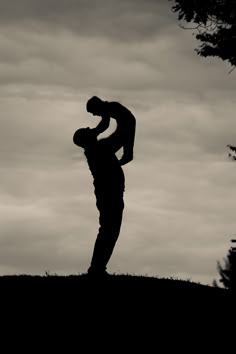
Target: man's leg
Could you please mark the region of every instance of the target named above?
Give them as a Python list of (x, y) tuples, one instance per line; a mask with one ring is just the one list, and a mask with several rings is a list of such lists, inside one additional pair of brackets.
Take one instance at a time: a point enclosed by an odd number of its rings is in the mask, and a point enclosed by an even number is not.
[(123, 198), (115, 199), (110, 199), (106, 201), (104, 199), (102, 202), (98, 201), (97, 206), (100, 212), (99, 223), (100, 221), (100, 226), (99, 230), (95, 244), (93, 254), (90, 268), (88, 269), (88, 273), (97, 273), (101, 274), (105, 272), (107, 264), (112, 254), (115, 245), (119, 235), (121, 226), (124, 206)]

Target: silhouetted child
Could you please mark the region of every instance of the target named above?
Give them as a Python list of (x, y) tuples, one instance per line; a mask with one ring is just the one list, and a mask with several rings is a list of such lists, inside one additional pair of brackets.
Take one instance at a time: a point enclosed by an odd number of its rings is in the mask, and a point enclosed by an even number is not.
[(124, 206), (123, 195), (124, 194), (125, 182), (124, 174), (120, 163), (115, 155), (117, 143), (115, 132), (108, 138), (97, 140), (97, 136), (100, 134), (100, 130), (96, 128), (92, 129), (86, 128), (77, 130), (74, 135), (73, 140), (75, 144), (83, 148), (90, 169), (94, 179), (94, 183), (96, 200), (96, 205), (100, 213), (99, 218), (100, 226), (94, 248), (91, 264), (88, 270), (88, 274), (96, 277), (100, 276), (109, 275), (106, 271), (106, 266), (112, 254), (116, 242), (119, 236)]
[(136, 120), (134, 116), (128, 109), (118, 102), (113, 102), (104, 101), (97, 97), (98, 96), (94, 96), (88, 100), (87, 105), (87, 111), (94, 115), (102, 117), (101, 121), (95, 129), (98, 134), (104, 132), (109, 126), (110, 118), (114, 118), (117, 123), (117, 128), (115, 132), (111, 136), (106, 139), (106, 144), (112, 144), (113, 151), (116, 152), (123, 147), (123, 155), (120, 160), (120, 164), (123, 165), (128, 163), (133, 160), (133, 154), (135, 135), (136, 124)]

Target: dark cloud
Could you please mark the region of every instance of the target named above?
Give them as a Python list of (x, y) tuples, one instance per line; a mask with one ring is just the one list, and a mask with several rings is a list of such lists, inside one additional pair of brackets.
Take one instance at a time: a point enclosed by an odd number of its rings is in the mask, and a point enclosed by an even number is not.
[(61, 31), (66, 30), (75, 32), (81, 36), (92, 36), (96, 37), (103, 36), (119, 40), (141, 40), (156, 34), (168, 24), (173, 16), (170, 9), (170, 4), (164, 0), (152, 1), (154, 0), (123, 0), (118, 2), (114, 0), (93, 0), (89, 1), (85, 0), (49, 0), (45, 1), (31, 0), (23, 0), (19, 2), (12, 0), (7, 1), (0, 0), (0, 21), (2, 25), (17, 26), (21, 26), (25, 28), (31, 26), (38, 30), (43, 31), (48, 28)]

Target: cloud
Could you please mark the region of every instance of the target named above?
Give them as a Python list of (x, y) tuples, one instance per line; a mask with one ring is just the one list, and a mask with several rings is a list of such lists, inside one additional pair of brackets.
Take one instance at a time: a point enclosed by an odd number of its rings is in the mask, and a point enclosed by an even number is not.
[(164, 1), (156, 1), (150, 0), (146, 1), (136, 0), (121, 1), (118, 3), (114, 0), (91, 1), (77, 0), (79, 1), (69, 0), (49, 0), (46, 2), (39, 2), (36, 0), (24, 0), (17, 2), (0, 0), (0, 21), (3, 26), (21, 26), (28, 29), (33, 28), (38, 31), (49, 31), (53, 30), (55, 34), (59, 31), (69, 30), (81, 36), (97, 37), (101, 36), (111, 38), (117, 40), (126, 40), (135, 39), (139, 41), (155, 34), (163, 28), (170, 20), (174, 16), (171, 12), (169, 4)]

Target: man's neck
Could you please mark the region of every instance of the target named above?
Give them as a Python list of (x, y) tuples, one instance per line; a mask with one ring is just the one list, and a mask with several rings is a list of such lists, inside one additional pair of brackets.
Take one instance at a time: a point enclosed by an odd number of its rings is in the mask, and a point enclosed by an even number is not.
[(96, 139), (97, 140), (92, 143), (88, 145), (84, 148), (85, 152), (88, 151), (90, 151), (96, 149), (97, 147), (98, 140)]

